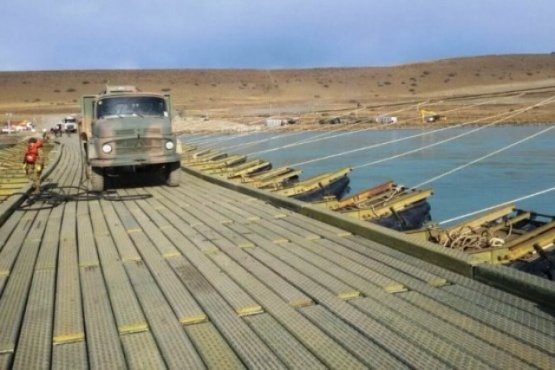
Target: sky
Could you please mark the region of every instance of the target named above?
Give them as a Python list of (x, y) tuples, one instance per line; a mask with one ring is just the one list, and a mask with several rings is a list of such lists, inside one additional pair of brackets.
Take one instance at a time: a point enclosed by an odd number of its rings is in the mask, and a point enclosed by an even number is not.
[(555, 52), (555, 0), (252, 0), (3, 0), (0, 9), (0, 71), (86, 70), (95, 69), (149, 69), (248, 68), (261, 69), (387, 66), (457, 57), (499, 54), (541, 54)]

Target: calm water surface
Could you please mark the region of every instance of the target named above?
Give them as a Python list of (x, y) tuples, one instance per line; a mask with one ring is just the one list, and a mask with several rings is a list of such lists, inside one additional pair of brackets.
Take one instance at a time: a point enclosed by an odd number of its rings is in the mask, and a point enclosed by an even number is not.
[[(430, 198), (434, 223), (444, 221), (555, 187), (555, 129), (551, 130), (502, 152), (421, 186), (421, 184), (551, 127), (543, 125), (507, 126), (484, 128), (476, 132), (468, 133), (476, 128), (458, 128), (435, 132), (420, 130), (391, 130), (324, 133), (319, 132), (287, 133), (261, 133), (222, 135), (185, 136), (180, 139), (187, 143), (193, 143), (202, 148), (219, 148), (230, 154), (248, 154), (250, 159), (259, 158), (270, 161), (274, 167), (289, 166), (303, 170), (302, 179), (325, 172), (331, 172), (347, 166), (355, 168), (351, 173), (350, 195), (389, 180), (409, 187), (432, 188), (435, 194)], [(534, 197), (516, 202), (517, 207), (555, 216), (555, 190)], [(466, 133), (470, 134), (441, 144), (433, 145)], [(300, 142), (314, 140), (303, 145), (293, 145)]]

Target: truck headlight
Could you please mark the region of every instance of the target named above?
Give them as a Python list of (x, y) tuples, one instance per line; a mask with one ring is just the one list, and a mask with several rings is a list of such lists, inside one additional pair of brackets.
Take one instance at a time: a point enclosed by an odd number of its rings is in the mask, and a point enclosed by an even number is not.
[(104, 144), (102, 147), (102, 151), (106, 154), (111, 153), (112, 149), (112, 146), (109, 144)]
[(167, 141), (165, 144), (165, 148), (168, 150), (173, 150), (174, 148), (174, 143), (171, 141)]

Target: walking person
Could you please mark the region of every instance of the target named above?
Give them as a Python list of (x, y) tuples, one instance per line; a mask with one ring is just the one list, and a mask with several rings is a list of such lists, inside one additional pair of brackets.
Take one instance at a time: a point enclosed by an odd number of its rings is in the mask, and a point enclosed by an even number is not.
[(43, 165), (43, 161), (40, 154), (40, 150), (43, 145), (43, 141), (37, 139), (33, 137), (29, 139), (27, 148), (24, 155), (23, 162), (27, 177), (32, 181), (33, 187), (33, 193), (40, 193), (40, 177), (42, 170)]

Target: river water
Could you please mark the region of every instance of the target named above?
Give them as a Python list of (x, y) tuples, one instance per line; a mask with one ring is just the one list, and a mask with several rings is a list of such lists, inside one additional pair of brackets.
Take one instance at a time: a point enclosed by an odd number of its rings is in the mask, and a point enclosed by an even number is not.
[(350, 195), (389, 180), (408, 187), (432, 188), (434, 193), (430, 200), (433, 221), (447, 225), (469, 218), (469, 214), (511, 201), (516, 201), (516, 207), (555, 216), (555, 191), (549, 191), (533, 197), (529, 196), (555, 187), (555, 126), (537, 125), (523, 126), (477, 127), (452, 128), (443, 130), (395, 130), (339, 131), (324, 133), (317, 131), (294, 133), (269, 133), (192, 135), (182, 136), (181, 140), (186, 143), (194, 143), (200, 148), (218, 148), (230, 154), (247, 154), (250, 159), (258, 158), (270, 161), (274, 167), (289, 166), (303, 170), (302, 179), (325, 172), (332, 172), (348, 166), (354, 168), (350, 175)]

